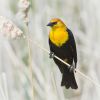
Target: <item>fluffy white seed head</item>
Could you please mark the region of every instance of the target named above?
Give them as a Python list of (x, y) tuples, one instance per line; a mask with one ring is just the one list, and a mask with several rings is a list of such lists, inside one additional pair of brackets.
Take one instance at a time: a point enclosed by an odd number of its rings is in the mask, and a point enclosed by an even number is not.
[(30, 4), (29, 0), (20, 0), (19, 3), (19, 5), (18, 5), (20, 9), (20, 10), (25, 11), (26, 11), (26, 8), (27, 10), (30, 6)]
[(28, 13), (30, 7), (30, 3), (29, 0), (19, 0), (19, 6), (18, 4), (19, 8), (19, 11), (17, 15), (21, 15), (20, 16), (26, 24), (29, 22)]
[(0, 33), (1, 33), (5, 36), (12, 38), (15, 38), (22, 35), (23, 33), (12, 21), (2, 16), (0, 16)]

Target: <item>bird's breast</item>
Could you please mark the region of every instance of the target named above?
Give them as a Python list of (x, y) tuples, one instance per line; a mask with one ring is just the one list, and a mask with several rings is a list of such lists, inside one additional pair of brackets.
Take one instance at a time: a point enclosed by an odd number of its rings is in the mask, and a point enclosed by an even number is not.
[(63, 30), (59, 29), (60, 30), (50, 31), (50, 35), (49, 33), (50, 37), (49, 35), (51, 41), (57, 46), (59, 47), (63, 45), (67, 40), (68, 42), (69, 37), (68, 36), (68, 32)]

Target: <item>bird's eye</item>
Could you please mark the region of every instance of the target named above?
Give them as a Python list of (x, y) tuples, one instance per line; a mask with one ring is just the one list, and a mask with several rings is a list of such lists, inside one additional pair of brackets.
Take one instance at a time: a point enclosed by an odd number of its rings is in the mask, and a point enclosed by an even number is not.
[(52, 22), (53, 25), (56, 25), (58, 23), (56, 22)]

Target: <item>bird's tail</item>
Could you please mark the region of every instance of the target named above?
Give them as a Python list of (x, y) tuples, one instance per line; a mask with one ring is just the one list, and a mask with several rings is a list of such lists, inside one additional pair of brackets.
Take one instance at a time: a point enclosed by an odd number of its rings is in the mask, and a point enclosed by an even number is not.
[(61, 81), (61, 86), (65, 86), (67, 89), (71, 87), (73, 89), (77, 89), (78, 87), (75, 79), (74, 72), (70, 72), (69, 70), (65, 70), (63, 73), (62, 82)]

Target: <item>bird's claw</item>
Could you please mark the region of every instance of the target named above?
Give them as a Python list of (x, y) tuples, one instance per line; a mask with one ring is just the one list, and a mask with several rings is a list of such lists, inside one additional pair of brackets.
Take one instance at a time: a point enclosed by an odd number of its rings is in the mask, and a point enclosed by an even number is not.
[(75, 67), (71, 65), (69, 68), (70, 72), (74, 72), (75, 71)]
[(54, 58), (54, 52), (50, 52), (49, 54), (49, 58)]

